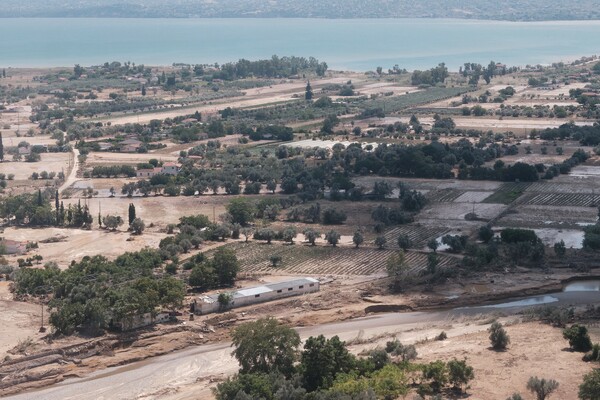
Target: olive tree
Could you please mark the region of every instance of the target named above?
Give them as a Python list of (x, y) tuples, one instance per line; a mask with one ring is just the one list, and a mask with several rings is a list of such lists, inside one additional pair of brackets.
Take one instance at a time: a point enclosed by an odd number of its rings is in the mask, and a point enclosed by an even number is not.
[(234, 348), (232, 354), (237, 360), (243, 373), (251, 373), (256, 372), (269, 373), (276, 370), (287, 375), (293, 371), (293, 366), (297, 359), (300, 342), (299, 334), (295, 330), (270, 317), (258, 319), (257, 321), (245, 323), (237, 327), (232, 334), (232, 344)]

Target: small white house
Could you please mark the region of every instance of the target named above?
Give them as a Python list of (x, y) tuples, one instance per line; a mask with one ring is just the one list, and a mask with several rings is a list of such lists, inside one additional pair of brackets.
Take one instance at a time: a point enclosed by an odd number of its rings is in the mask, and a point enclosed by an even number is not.
[[(320, 291), (319, 280), (312, 278), (301, 278), (298, 279), (242, 289), (231, 293), (231, 301), (226, 308), (235, 308), (263, 302), (266, 302), (288, 297), (301, 295)], [(192, 312), (199, 315), (219, 311), (222, 307), (218, 300), (219, 294), (202, 296), (192, 304)]]

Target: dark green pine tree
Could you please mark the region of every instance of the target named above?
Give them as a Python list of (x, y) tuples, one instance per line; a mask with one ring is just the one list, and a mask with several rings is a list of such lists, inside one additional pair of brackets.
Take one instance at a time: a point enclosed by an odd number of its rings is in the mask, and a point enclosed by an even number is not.
[(4, 157), (4, 153), (3, 142), (2, 135), (0, 132), (0, 161), (3, 161)]
[(38, 206), (42, 206), (43, 204), (43, 200), (41, 192), (41, 189), (38, 189), (38, 195), (37, 204)]
[(146, 94), (147, 94), (145, 85), (142, 85), (141, 92), (142, 96), (146, 96)]

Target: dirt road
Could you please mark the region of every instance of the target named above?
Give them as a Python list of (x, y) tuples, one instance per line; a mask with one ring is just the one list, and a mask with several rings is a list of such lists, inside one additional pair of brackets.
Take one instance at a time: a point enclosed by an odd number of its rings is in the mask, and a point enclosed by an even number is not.
[(79, 156), (80, 154), (78, 149), (72, 148), (72, 155), (73, 159), (70, 171), (64, 182), (58, 190), (59, 194), (60, 194), (69, 187), (76, 181), (76, 175), (79, 168)]
[[(211, 379), (224, 377), (237, 371), (238, 365), (232, 357), (229, 342), (195, 347), (127, 365), (99, 371), (83, 378), (70, 379), (42, 390), (6, 397), (12, 400), (26, 400), (36, 398), (48, 400), (119, 399), (170, 399), (205, 398), (197, 392), (205, 389), (195, 389), (194, 393), (185, 393), (185, 387), (204, 381), (207, 388)], [(322, 334), (326, 336), (338, 335), (342, 340), (354, 339), (360, 336), (365, 338), (391, 331), (400, 327), (414, 329), (425, 324), (446, 323), (453, 319), (479, 315), (492, 315), (500, 310), (505, 314), (513, 314), (527, 306), (552, 302), (556, 305), (577, 304), (581, 305), (600, 302), (598, 292), (570, 292), (527, 298), (516, 304), (509, 303), (510, 308), (491, 306), (461, 308), (444, 311), (382, 314), (338, 323), (320, 325), (297, 329), (302, 338)], [(480, 325), (480, 330), (484, 330), (488, 326)]]

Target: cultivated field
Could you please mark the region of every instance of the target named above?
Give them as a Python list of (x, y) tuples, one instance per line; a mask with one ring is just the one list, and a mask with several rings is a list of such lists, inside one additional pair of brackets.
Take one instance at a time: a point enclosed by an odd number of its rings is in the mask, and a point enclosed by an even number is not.
[[(241, 264), (241, 270), (245, 273), (289, 274), (306, 275), (363, 275), (386, 276), (385, 267), (387, 259), (396, 252), (396, 250), (386, 249), (382, 250), (364, 247), (358, 249), (346, 247), (318, 246), (311, 246), (299, 243), (292, 245), (280, 244), (250, 243), (238, 242), (226, 245), (234, 249)], [(405, 255), (411, 272), (417, 273), (425, 268), (427, 264), (427, 255), (422, 253), (410, 252)], [(439, 267), (451, 266), (456, 259), (452, 257), (439, 254)], [(270, 259), (273, 255), (282, 256), (282, 264), (276, 268), (272, 267)]]

